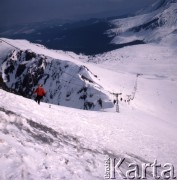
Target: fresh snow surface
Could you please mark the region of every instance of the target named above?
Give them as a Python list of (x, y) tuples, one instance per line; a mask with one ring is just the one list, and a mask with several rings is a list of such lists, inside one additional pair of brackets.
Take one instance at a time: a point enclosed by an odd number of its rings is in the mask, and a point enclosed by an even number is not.
[[(0, 155), (0, 179), (4, 180), (11, 179), (36, 179), (40, 180), (45, 179), (51, 179), (55, 180), (64, 179), (91, 179), (104, 179), (104, 162), (106, 155), (111, 155), (118, 158), (125, 157), (127, 162), (134, 162), (138, 163), (147, 162), (153, 162), (155, 158), (160, 163), (172, 163), (175, 167), (177, 166), (176, 153), (177, 146), (176, 141), (176, 132), (177, 122), (166, 121), (149, 113), (121, 104), (122, 109), (120, 114), (113, 112), (95, 112), (80, 110), (59, 106), (51, 105), (43, 103), (39, 105), (35, 102), (13, 94), (0, 90)], [(122, 179), (118, 175), (116, 179)], [(124, 173), (127, 170), (123, 168)], [(154, 179), (150, 177), (148, 179)]]

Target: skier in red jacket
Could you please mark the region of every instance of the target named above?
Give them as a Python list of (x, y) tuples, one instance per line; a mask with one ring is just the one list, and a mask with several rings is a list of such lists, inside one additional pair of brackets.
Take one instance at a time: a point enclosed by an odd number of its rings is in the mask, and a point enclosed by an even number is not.
[(40, 83), (38, 86), (38, 88), (33, 92), (37, 94), (36, 99), (35, 97), (35, 101), (39, 104), (40, 104), (40, 102), (43, 97), (44, 95), (45, 97), (46, 92), (45, 91), (42, 87)]

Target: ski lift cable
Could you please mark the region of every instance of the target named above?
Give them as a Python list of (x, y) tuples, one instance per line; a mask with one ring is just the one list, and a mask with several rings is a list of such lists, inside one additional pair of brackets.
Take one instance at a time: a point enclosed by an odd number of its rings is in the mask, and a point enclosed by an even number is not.
[(77, 84), (67, 81), (63, 79), (60, 79), (60, 80), (70, 84), (74, 84), (72, 85), (83, 87), (82, 85)]
[(21, 51), (21, 49), (17, 47), (6, 41), (2, 39), (0, 39), (0, 41), (1, 41), (17, 49)]
[[(74, 74), (69, 76), (71, 76), (70, 83), (73, 79), (73, 78), (77, 79), (74, 77)], [(68, 82), (68, 86), (67, 84), (66, 89), (68, 88), (69, 84)], [(71, 70), (74, 71), (73, 67), (72, 66)], [(64, 71), (63, 73), (65, 73)], [(67, 72), (66, 74), (68, 74)]]
[[(60, 80), (70, 84), (76, 85), (74, 86), (84, 87), (85, 84), (83, 85), (76, 84), (65, 80), (64, 79), (60, 79)], [(98, 94), (98, 93), (92, 93), (93, 95)], [(99, 91), (98, 89), (99, 92), (100, 94), (101, 93), (100, 89)], [(89, 87), (90, 89), (90, 86)]]
[[(81, 80), (79, 78), (74, 76), (74, 73), (73, 75), (64, 71), (63, 72), (63, 73), (68, 75), (75, 79)], [(87, 77), (88, 81), (92, 81), (93, 83), (93, 80), (92, 80), (88, 78)], [(80, 73), (79, 75), (81, 75)]]
[(138, 74), (137, 73), (136, 78), (133, 90), (131, 100), (134, 100), (137, 90), (138, 85), (138, 81), (139, 77), (143, 75), (144, 74)]

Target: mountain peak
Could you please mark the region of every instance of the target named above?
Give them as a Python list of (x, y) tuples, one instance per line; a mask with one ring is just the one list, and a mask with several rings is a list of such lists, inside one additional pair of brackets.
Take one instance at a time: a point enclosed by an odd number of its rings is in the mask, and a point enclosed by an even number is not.
[(169, 44), (173, 44), (176, 42), (177, 38), (176, 33), (175, 33), (177, 29), (177, 1), (175, 0), (168, 1), (166, 0), (162, 0), (155, 3), (150, 7), (138, 13), (136, 16), (124, 19), (119, 19), (112, 21), (112, 24), (115, 25), (115, 28), (109, 31), (109, 34), (115, 37), (112, 42), (116, 44), (127, 43), (132, 41), (133, 40), (140, 40), (145, 42), (143, 43), (149, 43), (153, 42), (154, 43)]

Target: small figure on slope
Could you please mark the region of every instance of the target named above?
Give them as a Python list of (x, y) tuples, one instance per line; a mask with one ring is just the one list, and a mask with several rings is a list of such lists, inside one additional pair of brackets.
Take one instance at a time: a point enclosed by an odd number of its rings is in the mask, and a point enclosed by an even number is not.
[(44, 89), (43, 89), (41, 84), (38, 84), (38, 88), (33, 92), (37, 94), (37, 95), (35, 99), (35, 100), (39, 105), (40, 103), (40, 102), (43, 97), (43, 95), (44, 97), (46, 93)]

